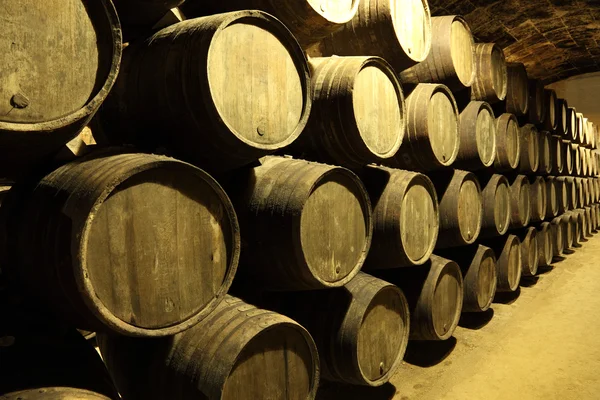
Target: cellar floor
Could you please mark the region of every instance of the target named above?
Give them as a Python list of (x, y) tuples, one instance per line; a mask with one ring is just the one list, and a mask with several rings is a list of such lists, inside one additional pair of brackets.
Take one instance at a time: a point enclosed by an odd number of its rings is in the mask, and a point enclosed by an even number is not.
[(403, 365), (390, 383), (378, 388), (355, 388), (327, 385), (320, 390), (318, 399), (405, 400), (489, 400), (572, 399), (585, 400), (600, 399), (600, 297), (600, 234), (597, 233), (574, 252), (541, 273), (537, 279), (523, 282), (517, 295), (496, 299), (491, 310), (475, 319), (463, 319), (453, 338), (446, 342), (434, 343), (410, 343)]

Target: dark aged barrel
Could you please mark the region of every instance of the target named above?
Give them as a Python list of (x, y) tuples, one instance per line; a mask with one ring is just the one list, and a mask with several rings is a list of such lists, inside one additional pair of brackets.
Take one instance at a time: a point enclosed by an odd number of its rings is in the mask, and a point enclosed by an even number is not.
[(511, 187), (511, 217), (510, 228), (517, 228), (526, 227), (529, 223), (531, 216), (531, 205), (530, 201), (531, 195), (531, 191), (529, 182), (526, 176), (522, 175), (518, 175), (512, 180)]
[(554, 256), (553, 241), (553, 236), (552, 227), (549, 222), (543, 222), (539, 227), (537, 231), (536, 239), (538, 246), (538, 260), (539, 266), (550, 266), (552, 262), (553, 254)]
[(564, 251), (565, 245), (565, 240), (566, 230), (562, 221), (562, 215), (555, 218), (551, 220), (551, 228), (553, 243), (553, 254), (555, 258), (562, 255)]
[(537, 273), (539, 262), (539, 256), (537, 238), (537, 231), (535, 227), (529, 227), (519, 231), (517, 235), (521, 242), (521, 252), (522, 276), (535, 276)]
[(571, 144), (567, 146), (570, 148), (572, 158), (573, 166), (573, 172), (572, 174), (577, 176), (581, 175), (581, 156), (579, 150), (579, 148), (577, 144)]
[(0, 28), (0, 64), (4, 70), (0, 77), (0, 176), (7, 177), (23, 173), (28, 164), (42, 161), (78, 134), (91, 119), (107, 96), (116, 79), (121, 58), (122, 41), (120, 25), (114, 7), (110, 1), (54, 0), (49, 1), (25, 0), (17, 2), (2, 0), (0, 4), (2, 11), (2, 24)]
[(539, 175), (548, 175), (552, 172), (553, 166), (553, 157), (556, 152), (556, 148), (552, 149), (551, 147), (550, 136), (548, 132), (544, 131), (540, 131), (538, 135), (539, 145), (538, 143), (539, 155), (539, 162), (538, 171), (537, 171)]
[(576, 141), (578, 133), (577, 130), (577, 110), (573, 107), (567, 107), (567, 130), (565, 133), (565, 139), (569, 141)]
[[(76, 330), (56, 327), (52, 328), (36, 322), (32, 324), (22, 318), (13, 319), (7, 324), (7, 315), (3, 311), (3, 324), (0, 328), (0, 373), (2, 377), (0, 381), (0, 399), (22, 400), (39, 399), (49, 400), (54, 399), (79, 400), (116, 400), (120, 398), (101, 359), (95, 350)], [(33, 318), (32, 314), (25, 318)]]
[(488, 103), (477, 101), (471, 101), (459, 116), (459, 128), (460, 142), (458, 154), (455, 163), (455, 167), (471, 170), (483, 169), (492, 165), (495, 159), (496, 153), (496, 123), (493, 112)]
[(537, 125), (542, 123), (545, 119), (546, 109), (545, 104), (545, 100), (544, 85), (540, 80), (536, 79), (530, 79), (528, 85), (528, 91), (529, 95), (528, 104), (528, 114), (529, 122)]
[(190, 329), (175, 336), (157, 340), (137, 339), (102, 334), (98, 336), (100, 351), (123, 398), (137, 400), (194, 399), (250, 400), (257, 399), (279, 399), (284, 392), (289, 399), (314, 399), (319, 379), (319, 360), (315, 344), (309, 333), (301, 326), (289, 318), (271, 311), (257, 308), (227, 294), (224, 300), (208, 318)]
[(582, 140), (581, 145), (584, 147), (590, 147), (591, 145), (590, 139), (589, 136), (589, 122), (588, 118), (587, 118), (582, 115)]
[(571, 249), (574, 244), (574, 237), (576, 232), (577, 224), (576, 219), (572, 215), (570, 210), (561, 216), (561, 223), (563, 227), (563, 233), (564, 249)]
[(474, 80), (475, 74), (473, 47), (474, 43), (473, 35), (467, 23), (462, 17), (454, 15), (448, 15), (431, 18), (432, 29), (431, 27), (432, 36), (431, 49), (426, 59), (413, 67), (400, 72), (400, 79), (404, 84), (433, 83), (443, 83), (452, 90), (459, 90), (471, 86)]
[(578, 149), (580, 156), (581, 172), (581, 176), (586, 176), (588, 173), (588, 165), (586, 149), (580, 146)]
[(567, 181), (570, 182), (573, 187), (573, 193), (575, 197), (574, 197), (572, 202), (573, 206), (572, 208), (575, 209), (580, 207), (583, 206), (584, 199), (582, 189), (582, 184), (579, 178), (571, 177), (567, 177)]
[(393, 167), (424, 171), (430, 171), (447, 167), (453, 164), (456, 159), (460, 145), (460, 139), (458, 127), (458, 111), (456, 103), (452, 94), (446, 86), (438, 84), (419, 84), (407, 98), (406, 102), (407, 116), (407, 131), (399, 151), (393, 158), (383, 161)]
[(309, 69), (305, 56), (297, 42), (284, 25), (272, 16), (260, 11), (240, 11), (187, 20), (163, 29), (146, 40), (128, 47), (122, 73), (105, 106), (103, 120), (110, 128), (110, 139), (116, 142), (126, 140), (145, 147), (166, 147), (180, 157), (213, 171), (221, 171), (244, 165), (291, 144), (307, 124), (311, 103)]
[(531, 221), (538, 222), (543, 221), (546, 215), (547, 205), (547, 192), (546, 183), (543, 177), (538, 176), (531, 178), (530, 182), (530, 196), (531, 212), (530, 216)]
[(558, 136), (549, 136), (550, 146), (551, 168), (551, 174), (556, 175), (562, 174), (565, 169), (565, 165), (564, 156), (565, 155), (564, 144)]
[(522, 273), (522, 268), (521, 245), (519, 238), (512, 234), (481, 243), (493, 249), (497, 259), (496, 267), (498, 280), (496, 292), (513, 292), (517, 290)]
[(262, 159), (258, 166), (240, 171), (228, 185), (240, 222), (243, 245), (240, 272), (262, 287), (274, 290), (302, 290), (341, 286), (350, 281), (362, 267), (371, 243), (373, 226), (371, 205), (365, 188), (356, 175), (347, 169), (301, 160), (270, 156)]
[(162, 18), (170, 9), (178, 6), (184, 2), (184, 0), (112, 0), (118, 12), (119, 18), (124, 27), (143, 27), (150, 28)]
[(580, 243), (583, 238), (582, 233), (584, 230), (584, 221), (579, 209), (570, 211), (571, 215), (571, 221), (573, 228), (573, 247), (581, 247), (581, 243)]
[(439, 236), (435, 248), (444, 248), (460, 246), (471, 244), (478, 238), (481, 229), (482, 219), (482, 201), (481, 188), (476, 176), (470, 172), (459, 170), (452, 170), (437, 173), (431, 176), (439, 199), (440, 229)]
[(430, 261), (423, 266), (381, 271), (381, 278), (398, 286), (403, 290), (408, 302), (411, 315), (410, 330), (410, 338), (414, 340), (445, 340), (451, 337), (459, 322), (463, 301), (463, 280), (460, 268), (455, 262), (432, 254)]
[(563, 155), (563, 159), (564, 165), (562, 174), (566, 175), (570, 175), (573, 174), (574, 168), (574, 163), (572, 151), (570, 143), (567, 141), (562, 140)]
[(591, 209), (589, 206), (585, 206), (582, 211), (582, 215), (584, 220), (585, 230), (584, 235), (586, 238), (592, 236), (593, 226), (593, 222), (591, 218)]
[(292, 154), (317, 161), (355, 168), (371, 163), (379, 163), (383, 160), (394, 156), (400, 147), (405, 133), (406, 123), (404, 97), (400, 83), (391, 67), (383, 59), (375, 57), (331, 57), (311, 59), (313, 104), (311, 117), (306, 128), (300, 136), (289, 148)]
[[(566, 202), (566, 191), (563, 191), (564, 185), (558, 185), (556, 178), (552, 176), (545, 177), (546, 195), (546, 204), (545, 219), (549, 220), (550, 219), (558, 215), (561, 204), (563, 201)], [(562, 212), (564, 212), (564, 205)]]
[(475, 43), (474, 49), (475, 78), (471, 87), (471, 100), (485, 101), (489, 103), (495, 103), (505, 99), (507, 91), (507, 70), (504, 52), (501, 47), (494, 43)]
[(306, 328), (315, 341), (319, 354), (322, 379), (349, 384), (376, 386), (384, 385), (397, 370), (401, 364), (408, 343), (410, 319), (408, 304), (402, 291), (390, 283), (361, 272), (344, 287), (326, 290), (287, 293), (280, 296), (274, 295), (268, 301), (274, 303), (276, 311), (280, 312), (296, 321)]
[(528, 109), (528, 100), (529, 96), (528, 89), (528, 79), (527, 72), (524, 65), (521, 63), (507, 63), (508, 85), (506, 100), (506, 111), (517, 116), (523, 116), (527, 115)]
[(361, 0), (357, 13), (354, 18), (342, 28), (308, 50), (310, 56), (323, 56), (338, 55), (343, 56), (366, 55), (380, 56), (387, 60), (398, 73), (426, 59), (430, 51), (432, 38), (432, 28), (430, 12), (427, 0)]
[(521, 153), (520, 151), (519, 171), (523, 173), (530, 174), (536, 173), (538, 169), (540, 160), (539, 153), (539, 145), (538, 132), (536, 128), (533, 124), (528, 124), (520, 128), (520, 145)]
[(568, 130), (569, 126), (568, 111), (568, 103), (566, 99), (557, 98), (557, 110), (556, 117), (557, 119), (556, 134), (564, 138), (566, 137)]
[(486, 311), (490, 307), (496, 291), (497, 279), (496, 262), (496, 258), (492, 249), (479, 244), (472, 245), (448, 250), (442, 252), (443, 256), (458, 263), (461, 269), (463, 275), (464, 287), (463, 312), (481, 312)]
[(544, 106), (546, 113), (543, 123), (544, 128), (551, 133), (558, 132), (558, 124), (563, 120), (557, 115), (563, 111), (559, 107), (557, 100), (557, 95), (555, 91), (551, 89), (544, 89)]
[(577, 128), (576, 126), (577, 137), (574, 138), (576, 143), (584, 145), (585, 141), (584, 134), (585, 136), (584, 127), (584, 117), (582, 113), (578, 112), (576, 114), (576, 120)]
[(144, 336), (162, 336), (176, 333), (193, 325), (203, 318), (217, 305), (230, 286), (237, 267), (240, 248), (239, 226), (231, 202), (217, 182), (203, 171), (191, 165), (168, 157), (144, 154), (115, 154), (111, 151), (97, 152), (61, 167), (47, 175), (28, 193), (23, 194), (22, 204), (13, 217), (12, 225), (15, 232), (15, 250), (19, 268), (15, 271), (20, 281), (37, 297), (57, 313), (79, 328), (93, 331), (110, 329), (125, 335)]
[(187, 0), (182, 7), (187, 17), (195, 17), (226, 12), (249, 9), (255, 9), (264, 11), (278, 18), (287, 26), (303, 47), (309, 46), (341, 28), (356, 16), (359, 4), (359, 0), (334, 1), (330, 0), (324, 1), (310, 0), (288, 1), (282, 2), (275, 0), (227, 0), (215, 2), (207, 2), (203, 0)]
[(496, 119), (496, 157), (494, 163), (494, 168), (499, 171), (506, 171), (516, 169), (519, 163), (521, 151), (527, 151), (520, 148), (520, 129), (516, 117), (512, 114), (505, 113)]
[(361, 177), (366, 187), (373, 205), (373, 240), (363, 269), (380, 269), (423, 264), (428, 260), (432, 253), (438, 237), (439, 227), (439, 211), (438, 198), (434, 187), (428, 176), (418, 173), (375, 166), (367, 166), (361, 173)]
[(491, 176), (487, 182), (481, 181), (483, 187), (482, 194), (482, 224), (480, 237), (491, 237), (500, 236), (506, 233), (509, 227), (511, 215), (511, 193), (508, 180), (503, 175), (495, 174)]
[(567, 210), (574, 209), (578, 207), (578, 196), (576, 190), (575, 181), (570, 177), (557, 177), (556, 180), (558, 182), (562, 182), (565, 188), (567, 195), (567, 202), (564, 208)]

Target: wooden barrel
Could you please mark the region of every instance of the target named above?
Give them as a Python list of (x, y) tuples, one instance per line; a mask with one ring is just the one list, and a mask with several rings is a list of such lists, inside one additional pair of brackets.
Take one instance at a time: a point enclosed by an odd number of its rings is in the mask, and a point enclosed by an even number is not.
[(534, 124), (527, 124), (520, 128), (520, 147), (521, 151), (520, 154), (519, 171), (528, 174), (533, 174), (537, 172), (540, 163), (539, 134)]
[(400, 147), (405, 133), (406, 123), (404, 97), (400, 83), (391, 67), (383, 59), (376, 57), (331, 57), (310, 59), (312, 75), (312, 113), (306, 128), (297, 140), (288, 148), (289, 152), (302, 158), (354, 168), (358, 168), (368, 163), (378, 163), (394, 156)]
[(568, 131), (569, 127), (568, 108), (568, 103), (566, 99), (557, 98), (557, 111), (556, 115), (557, 121), (556, 129), (555, 133), (561, 137), (566, 138)]
[(482, 222), (482, 199), (481, 188), (476, 176), (472, 173), (460, 170), (441, 171), (431, 176), (439, 200), (440, 230), (436, 248), (444, 248), (468, 245), (474, 243), (480, 233)]
[(582, 113), (578, 112), (576, 114), (576, 124), (577, 124), (576, 128), (577, 136), (574, 138), (576, 143), (581, 144), (585, 144), (584, 119), (584, 117)]
[(101, 359), (93, 347), (75, 330), (56, 326), (52, 327), (37, 323), (42, 317), (30, 324), (35, 314), (28, 314), (25, 318), (15, 319), (10, 316), (11, 321), (7, 323), (7, 314), (3, 311), (3, 322), (0, 332), (0, 371), (2, 378), (0, 382), (0, 399), (23, 400), (35, 399), (100, 400), (116, 400), (120, 398)]
[(561, 214), (567, 211), (571, 208), (570, 204), (570, 200), (569, 191), (571, 188), (566, 181), (565, 177), (554, 177), (553, 181), (556, 188), (558, 209), (558, 214)]
[(581, 208), (576, 210), (570, 211), (572, 217), (573, 229), (573, 247), (581, 247), (581, 243), (584, 239), (585, 226), (585, 222), (583, 217), (581, 213)]
[(554, 251), (553, 247), (554, 243), (553, 236), (552, 227), (550, 222), (543, 222), (539, 227), (537, 231), (536, 239), (538, 246), (538, 262), (539, 266), (550, 266), (552, 262)]
[(568, 177), (567, 179), (573, 182), (575, 189), (577, 199), (575, 208), (579, 208), (585, 205), (585, 199), (583, 189), (583, 183), (581, 179), (582, 178)]
[(561, 206), (561, 202), (566, 201), (566, 192), (562, 190), (563, 186), (557, 187), (556, 177), (551, 176), (547, 176), (544, 180), (546, 188), (546, 206), (545, 217), (544, 219), (548, 220), (558, 215)]
[(551, 135), (553, 136), (549, 136), (550, 145), (551, 171), (552, 175), (557, 175), (562, 174), (565, 168), (565, 164), (564, 157), (565, 154), (564, 145), (561, 139), (557, 136)]
[(445, 340), (451, 337), (459, 321), (463, 303), (463, 280), (460, 268), (456, 262), (438, 256), (432, 255), (430, 260), (423, 266), (382, 271), (380, 277), (400, 287), (403, 291), (408, 301), (411, 318), (410, 327), (410, 339), (417, 340)]
[(562, 215), (555, 218), (551, 220), (551, 228), (553, 243), (553, 254), (555, 258), (562, 255), (564, 251), (565, 245), (565, 240), (564, 236), (566, 235), (566, 230), (563, 223), (562, 219)]
[(597, 232), (600, 225), (600, 221), (598, 215), (598, 205), (596, 204), (592, 204), (591, 207), (592, 232)]
[(577, 110), (573, 107), (567, 107), (567, 129), (565, 139), (571, 141), (575, 142), (578, 136), (577, 127)]
[(291, 318), (306, 328), (315, 341), (319, 353), (321, 377), (326, 380), (349, 384), (372, 386), (379, 386), (387, 383), (400, 366), (408, 343), (410, 319), (408, 303), (402, 291), (390, 283), (361, 272), (344, 287), (327, 290), (297, 292), (268, 296), (268, 302), (273, 304), (275, 310)]
[(584, 232), (582, 236), (582, 237), (587, 238), (592, 236), (592, 228), (591, 211), (590, 207), (585, 206), (581, 211), (581, 214), (583, 218), (584, 224)]
[(506, 111), (517, 116), (523, 116), (527, 115), (529, 108), (529, 83), (526, 68), (522, 63), (507, 63), (507, 82)]
[(546, 111), (546, 115), (544, 119), (543, 124), (544, 128), (552, 134), (558, 131), (558, 125), (561, 120), (558, 115), (562, 111), (559, 107), (557, 100), (558, 100), (557, 95), (555, 91), (551, 89), (544, 89), (544, 107)]
[(574, 163), (572, 151), (571, 147), (570, 142), (563, 140), (562, 141), (562, 147), (564, 151), (563, 155), (563, 161), (564, 165), (562, 174), (566, 175), (570, 175), (573, 174), (574, 170)]
[(423, 171), (430, 171), (447, 167), (453, 164), (457, 157), (460, 146), (460, 137), (458, 127), (458, 111), (456, 103), (452, 94), (446, 86), (439, 84), (419, 84), (407, 98), (406, 102), (407, 116), (407, 129), (405, 137), (397, 154), (392, 158), (383, 162), (392, 167)]
[(308, 50), (309, 56), (323, 56), (338, 55), (342, 56), (367, 55), (379, 56), (385, 59), (399, 72), (425, 60), (430, 52), (432, 41), (432, 26), (429, 6), (426, 0), (361, 0), (357, 13), (351, 21), (345, 24), (343, 28), (335, 32)]
[(240, 273), (246, 275), (246, 280), (267, 289), (274, 290), (301, 290), (343, 286), (358, 273), (364, 262), (371, 243), (373, 227), (371, 205), (365, 188), (356, 175), (347, 169), (301, 160), (270, 156), (262, 159), (258, 166), (240, 171), (228, 185), (228, 191), (233, 200), (239, 217), (243, 244)]
[(458, 154), (455, 163), (455, 167), (466, 169), (472, 171), (489, 167), (493, 164), (496, 156), (496, 123), (492, 109), (488, 103), (479, 101), (471, 101), (459, 116), (459, 126), (460, 144)]
[(373, 205), (373, 240), (364, 266), (364, 270), (373, 269), (395, 268), (400, 266), (421, 265), (427, 261), (432, 253), (438, 237), (439, 227), (439, 211), (438, 198), (433, 184), (429, 178), (423, 174), (377, 166), (367, 166), (361, 173), (361, 177), (366, 187)]
[(568, 146), (570, 148), (573, 165), (573, 175), (577, 176), (581, 175), (581, 154), (580, 154), (578, 145), (573, 143)]
[(431, 28), (432, 36), (431, 49), (425, 60), (416, 65), (401, 72), (400, 77), (403, 84), (414, 85), (421, 83), (443, 83), (452, 90), (459, 90), (471, 86), (475, 77), (474, 52), (473, 54), (474, 39), (468, 24), (461, 16), (448, 15), (431, 18)]
[(481, 243), (493, 249), (497, 259), (496, 267), (498, 280), (496, 292), (513, 292), (517, 290), (522, 273), (521, 243), (519, 239), (516, 235), (510, 234), (506, 236)]
[(544, 220), (546, 215), (547, 205), (547, 191), (546, 182), (544, 178), (540, 176), (532, 177), (530, 181), (530, 188), (531, 192), (530, 195), (531, 207), (530, 220), (535, 222), (539, 222)]
[(521, 254), (522, 276), (535, 276), (537, 273), (539, 262), (539, 255), (537, 239), (537, 231), (535, 227), (529, 227), (519, 231), (517, 235), (521, 242)]
[(539, 142), (538, 146), (539, 152), (539, 159), (538, 174), (543, 175), (548, 175), (552, 173), (553, 167), (553, 157), (556, 152), (556, 148), (551, 148), (550, 133), (545, 131), (540, 131), (538, 134), (538, 138)]
[(145, 41), (141, 41), (128, 47), (119, 79), (105, 106), (102, 120), (107, 128), (108, 140), (114, 142), (128, 141), (145, 148), (165, 147), (181, 158), (213, 171), (223, 171), (247, 164), (265, 155), (286, 147), (298, 137), (306, 125), (311, 107), (309, 67), (302, 49), (286, 27), (277, 19), (261, 11), (239, 11), (183, 21), (159, 31)]
[(224, 300), (208, 318), (186, 331), (175, 336), (158, 340), (148, 340), (106, 335), (99, 335), (98, 340), (102, 355), (123, 398), (134, 400), (185, 399), (221, 399), (226, 400), (275, 399), (286, 393), (287, 398), (302, 399), (314, 399), (319, 379), (319, 359), (314, 341), (304, 328), (288, 317), (247, 304), (237, 298), (227, 295)]
[(528, 86), (528, 93), (529, 97), (528, 102), (528, 118), (530, 123), (538, 125), (543, 123), (545, 119), (546, 109), (545, 104), (545, 100), (544, 85), (540, 80), (536, 79), (529, 79)]
[(511, 203), (510, 207), (511, 213), (511, 217), (510, 228), (519, 228), (526, 227), (529, 223), (531, 216), (531, 206), (530, 202), (531, 194), (530, 184), (526, 176), (522, 175), (518, 175), (512, 180), (511, 187)]
[(331, 1), (318, 2), (311, 0), (292, 1), (283, 3), (271, 0), (227, 0), (216, 2), (210, 2), (189, 0), (185, 2), (182, 8), (187, 17), (193, 18), (206, 15), (249, 9), (255, 9), (264, 11), (276, 17), (287, 26), (303, 47), (309, 46), (341, 28), (355, 17), (358, 10), (359, 0)]
[(496, 260), (493, 250), (485, 246), (478, 244), (442, 251), (443, 256), (458, 263), (462, 271), (464, 284), (464, 295), (462, 312), (483, 312), (489, 309), (493, 300), (496, 290), (497, 281)]
[(571, 177), (556, 177), (557, 182), (562, 182), (565, 187), (567, 194), (567, 206), (565, 206), (565, 209), (568, 210), (574, 209), (578, 207), (578, 196), (574, 179)]
[(507, 70), (504, 52), (501, 47), (494, 43), (475, 43), (474, 49), (475, 78), (471, 87), (471, 99), (475, 101), (485, 101), (489, 103), (495, 103), (505, 99), (507, 92)]
[(494, 163), (494, 168), (498, 171), (506, 171), (516, 169), (519, 163), (521, 153), (525, 149), (521, 149), (520, 140), (520, 129), (516, 117), (512, 114), (505, 113), (499, 116), (496, 120), (496, 144), (497, 148), (496, 157)]
[[(91, 331), (110, 330), (126, 335), (143, 336), (161, 336), (174, 334), (190, 327), (205, 317), (221, 300), (231, 284), (237, 268), (240, 249), (239, 227), (231, 202), (219, 184), (205, 172), (191, 165), (168, 157), (144, 154), (115, 154), (111, 151), (94, 153), (61, 167), (47, 175), (32, 190), (22, 190), (21, 203), (16, 209), (11, 224), (18, 267), (16, 275), (32, 294), (77, 327)], [(194, 287), (193, 295), (188, 289)]]
[(140, 28), (144, 27), (150, 30), (169, 10), (182, 4), (185, 0), (113, 0), (121, 22), (126, 29), (131, 27)]
[(581, 172), (581, 176), (587, 176), (588, 174), (588, 164), (586, 148), (580, 146), (578, 149), (580, 156)]
[(480, 181), (483, 187), (482, 194), (482, 223), (480, 237), (490, 237), (501, 236), (505, 234), (509, 227), (511, 216), (511, 191), (508, 180), (503, 175), (495, 174), (486, 181)]
[(1, 63), (4, 72), (0, 77), (0, 115), (0, 176), (5, 178), (26, 173), (29, 166), (45, 160), (80, 132), (91, 119), (107, 96), (116, 80), (121, 59), (122, 43), (120, 24), (113, 4), (107, 0), (101, 0), (93, 2), (79, 0), (53, 1), (23, 0), (18, 3), (6, 1), (2, 2), (3, 18), (0, 30)]
[(582, 146), (586, 147), (591, 147), (591, 141), (589, 135), (589, 119), (584, 116), (582, 116), (582, 121), (583, 119), (582, 126), (582, 133), (583, 131), (582, 138)]
[(564, 249), (571, 249), (574, 244), (574, 237), (576, 233), (577, 224), (576, 219), (572, 215), (570, 210), (561, 216), (561, 223), (563, 227), (563, 233)]
[(589, 205), (591, 202), (591, 198), (589, 190), (588, 182), (588, 178), (578, 178), (579, 182), (581, 183), (582, 195), (583, 200), (582, 205), (585, 206)]

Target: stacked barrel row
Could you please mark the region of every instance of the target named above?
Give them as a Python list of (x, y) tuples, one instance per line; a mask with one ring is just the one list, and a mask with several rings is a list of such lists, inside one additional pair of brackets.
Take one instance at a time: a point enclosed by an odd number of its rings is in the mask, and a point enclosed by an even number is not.
[[(515, 291), (522, 275), (535, 275), (538, 264), (547, 265), (598, 227), (600, 216), (596, 126), (538, 83), (529, 80), (523, 66), (507, 64), (498, 45), (476, 43), (462, 16), (431, 17), (426, 0), (367, 0), (313, 5), (312, 1), (229, 0), (207, 5), (201, 0), (173, 1), (115, 1), (71, 1), (72, 7), (27, 0), (29, 22), (43, 35), (56, 35), (56, 21), (79, 28), (44, 48), (27, 49), (30, 59), (57, 58), (44, 76), (20, 67), (0, 91), (6, 102), (0, 129), (0, 174), (11, 190), (0, 189), (0, 305), (26, 311), (6, 312), (7, 328), (0, 328), (0, 375), (13, 376), (0, 389), (10, 399), (32, 395), (114, 399), (118, 397), (102, 366), (78, 371), (69, 365), (48, 379), (24, 379), (33, 363), (15, 364), (6, 360), (56, 357), (38, 352), (51, 336), (60, 354), (84, 352), (64, 333), (74, 327), (96, 332), (103, 357), (122, 399), (208, 399), (314, 398), (321, 380), (378, 387), (388, 381), (400, 366), (409, 340), (444, 340), (451, 337), (462, 313), (488, 310), (497, 291)], [(8, 66), (20, 62), (23, 53), (16, 41), (3, 56)], [(23, 23), (22, 6), (9, 15)], [(48, 322), (42, 330), (30, 321), (38, 317)], [(18, 37), (9, 23), (4, 37)], [(123, 47), (119, 19), (129, 44)]]

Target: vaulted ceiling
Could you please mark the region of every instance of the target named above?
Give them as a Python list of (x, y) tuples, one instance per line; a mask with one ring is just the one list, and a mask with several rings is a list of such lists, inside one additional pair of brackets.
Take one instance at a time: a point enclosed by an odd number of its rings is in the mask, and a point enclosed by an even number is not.
[(497, 42), (504, 50), (508, 61), (525, 63), (530, 77), (542, 79), (546, 83), (558, 81), (572, 76), (590, 72), (600, 71), (600, 0), (429, 0), (432, 15), (446, 15), (459, 14), (465, 17), (477, 41), (482, 42)]

